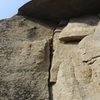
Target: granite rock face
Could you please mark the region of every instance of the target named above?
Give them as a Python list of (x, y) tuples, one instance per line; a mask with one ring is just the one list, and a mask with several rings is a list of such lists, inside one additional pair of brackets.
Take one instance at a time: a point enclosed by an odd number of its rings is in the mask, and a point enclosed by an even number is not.
[(45, 27), (44, 26), (37, 23), (29, 20), (21, 16), (14, 16), (13, 18), (5, 20), (1, 20), (0, 23), (0, 100), (49, 100), (49, 96), (48, 81), (49, 75), (50, 57), (50, 45), (49, 40), (51, 39), (52, 35), (52, 29)]
[(61, 19), (65, 19), (70, 17), (74, 17), (86, 14), (96, 13), (100, 11), (100, 0), (86, 0), (88, 1), (84, 0), (33, 0), (29, 2), (20, 8), (18, 14), (27, 16), (34, 17), (36, 18), (49, 20), (54, 21), (60, 21)]
[(56, 27), (51, 27), (37, 20), (28, 17), (28, 18), (21, 16), (17, 15), (9, 19), (1, 20), (0, 23), (0, 100), (100, 100), (100, 44), (100, 18), (96, 15), (81, 17), (75, 18), (71, 18), (67, 24), (62, 27), (61, 24), (63, 21)]
[[(95, 29), (92, 33), (91, 29), (92, 25), (91, 23), (91, 27), (88, 27), (88, 32), (92, 34), (86, 34), (88, 35), (80, 39), (80, 41), (76, 39), (73, 42), (73, 36), (79, 36), (78, 31), (75, 31), (78, 33), (74, 34), (75, 33), (71, 34), (72, 36), (71, 38), (70, 36), (70, 41), (66, 41), (66, 39), (62, 41), (59, 41), (59, 36), (62, 36), (62, 33), (65, 30), (62, 30), (62, 32), (59, 32), (55, 33), (54, 40), (54, 55), (52, 63), (51, 72), (51, 82), (55, 82), (56, 83), (52, 85), (52, 96), (53, 100), (99, 100), (100, 98), (100, 73), (99, 69), (100, 65), (100, 23), (98, 19), (96, 26), (95, 24)], [(65, 33), (66, 33), (65, 38), (67, 37), (68, 39), (67, 34), (69, 37), (69, 34), (67, 32), (71, 31), (69, 26), (70, 22), (69, 23), (65, 28), (68, 29), (69, 27), (69, 31), (65, 31)], [(77, 26), (76, 21), (72, 23), (74, 24), (72, 25), (76, 24), (75, 29), (80, 28), (78, 27)], [(80, 21), (80, 17), (77, 21), (78, 22)], [(86, 18), (85, 20), (82, 22), (86, 22)], [(96, 21), (95, 18), (92, 20)], [(86, 28), (83, 29), (87, 29), (87, 26)], [(90, 18), (91, 20), (91, 17)]]

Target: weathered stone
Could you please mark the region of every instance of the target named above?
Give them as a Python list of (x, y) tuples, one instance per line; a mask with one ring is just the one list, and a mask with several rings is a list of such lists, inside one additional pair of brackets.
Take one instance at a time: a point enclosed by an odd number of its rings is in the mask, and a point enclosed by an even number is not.
[(49, 40), (51, 39), (52, 35), (52, 31), (51, 29), (37, 23), (29, 20), (23, 17), (19, 16), (16, 16), (8, 20), (6, 20), (0, 21), (0, 100), (49, 100), (49, 96), (48, 83), (49, 73), (50, 59), (49, 54), (50, 56)]
[(100, 56), (100, 25), (98, 25), (98, 27), (96, 29), (95, 34), (91, 35), (88, 36), (83, 39), (84, 40), (80, 42), (80, 47), (79, 45), (81, 53), (82, 57), (82, 60), (85, 62), (91, 61), (91, 60), (96, 58)]
[[(100, 22), (98, 25), (98, 18), (94, 16), (90, 17), (85, 17), (81, 19), (77, 18), (71, 20), (68, 24), (62, 32), (62, 27), (58, 27), (63, 25), (67, 23), (61, 23), (59, 24), (57, 29), (56, 29), (53, 34), (53, 28), (47, 26), (42, 23), (35, 21), (37, 20), (29, 19), (25, 18), (21, 16), (14, 16), (13, 18), (5, 20), (1, 20), (0, 23), (0, 100), (99, 100), (100, 98)], [(75, 37), (74, 40), (72, 37), (64, 36), (66, 39), (63, 41), (59, 41), (59, 37), (66, 28), (69, 33)], [(50, 82), (54, 82), (54, 84), (49, 84), (49, 79), (50, 77)], [(77, 40), (76, 36), (78, 36), (81, 35), (81, 36), (80, 40), (79, 37)], [(50, 65), (51, 66), (51, 70), (49, 69)], [(49, 75), (49, 70), (50, 70), (50, 74)], [(44, 0), (45, 3), (46, 0)]]
[[(59, 34), (60, 30), (57, 30), (55, 33), (53, 40), (53, 52), (54, 50), (53, 55), (52, 62), (50, 72), (50, 82), (56, 82), (57, 78), (57, 74), (59, 69), (60, 63), (62, 59), (60, 58), (58, 58), (61, 57), (62, 55), (60, 55), (60, 54), (60, 50), (58, 49), (60, 49), (60, 45), (62, 45), (59, 41), (58, 37), (59, 39)], [(58, 56), (59, 55), (61, 56), (58, 57)]]
[[(99, 55), (97, 56), (93, 55), (95, 54), (94, 46), (91, 45), (92, 44), (96, 46), (95, 47), (95, 48), (97, 51), (99, 47), (98, 46), (100, 38), (99, 38), (95, 35), (90, 35), (85, 38), (77, 45), (76, 46), (71, 44), (72, 43), (66, 44), (66, 48), (62, 50), (64, 51), (68, 51), (68, 54), (65, 54), (65, 57), (62, 58), (64, 58), (61, 62), (59, 68), (57, 76), (57, 80), (55, 86), (54, 84), (52, 88), (53, 100), (86, 100), (99, 100), (100, 96), (100, 78), (99, 80), (100, 73), (99, 69), (100, 61)], [(82, 58), (82, 56), (88, 57), (88, 54), (90, 57), (90, 53), (94, 58), (93, 58), (88, 61), (89, 62), (84, 62)], [(94, 36), (94, 42), (93, 40), (91, 44), (91, 40), (93, 39)], [(84, 51), (87, 51), (85, 54)], [(69, 46), (71, 47), (69, 50)], [(100, 51), (99, 49), (98, 53)], [(90, 37), (93, 36), (92, 38)], [(90, 45), (86, 45), (89, 44), (90, 44)], [(82, 47), (84, 48), (79, 48)], [(89, 48), (87, 47), (89, 46)], [(70, 49), (70, 53), (69, 51)]]
[(66, 42), (71, 41), (79, 41), (86, 36), (90, 34), (93, 34), (95, 31), (95, 29), (99, 21), (99, 18), (98, 18), (94, 16), (87, 16), (79, 18), (74, 18), (69, 21), (68, 25), (64, 28), (60, 34), (59, 39), (62, 41), (68, 41)]
[(20, 8), (18, 14), (28, 16), (37, 18), (42, 19), (50, 20), (55, 21), (61, 21), (59, 20), (64, 19), (74, 16), (78, 16), (86, 14), (95, 13), (99, 12), (100, 10), (100, 1), (98, 0), (87, 0), (89, 1), (81, 0), (39, 0), (35, 1), (37, 0), (33, 0), (29, 2)]
[[(92, 34), (87, 36), (80, 41), (79, 44), (74, 44), (73, 46), (71, 42), (62, 45), (66, 45), (66, 46), (65, 50), (63, 47), (63, 50), (62, 55), (66, 54), (64, 55), (66, 56), (62, 58), (64, 58), (60, 63), (59, 69), (57, 75), (57, 80), (55, 84), (52, 87), (53, 100), (99, 100), (100, 96), (100, 67), (99, 69), (100, 63), (100, 30), (100, 26), (98, 25), (95, 31), (95, 34)], [(65, 51), (68, 51), (68, 53), (63, 52)], [(59, 57), (58, 54), (57, 56)], [(70, 49), (69, 47), (70, 45)]]
[[(79, 41), (87, 35), (95, 33), (95, 30), (99, 21), (100, 20), (96, 17), (94, 16), (90, 16), (88, 17), (84, 17), (80, 19), (81, 18), (73, 19), (71, 24), (71, 22), (67, 23), (69, 24), (63, 29), (59, 29), (59, 28), (54, 31), (56, 32), (54, 36), (53, 46), (53, 50), (54, 50), (52, 63), (51, 70), (51, 76), (50, 81), (52, 82), (56, 82), (57, 78), (57, 74), (59, 69), (59, 67), (63, 59), (65, 59), (66, 56), (65, 55), (69, 53), (69, 56), (70, 55), (69, 51), (70, 53), (71, 48), (73, 48), (74, 51), (74, 48), (73, 47), (68, 46), (70, 47), (66, 49), (66, 45), (61, 42), (60, 40), (59, 42), (59, 37), (63, 36), (62, 37), (65, 35), (65, 40), (63, 41), (68, 42), (69, 42), (69, 45), (71, 41), (72, 42), (74, 43), (76, 40), (76, 42)], [(81, 37), (82, 38), (77, 38), (77, 37)], [(75, 23), (76, 22), (78, 23)], [(70, 36), (67, 36), (68, 35)]]
[[(81, 88), (81, 92), (83, 96), (85, 99), (86, 100), (99, 100), (100, 96), (100, 78), (99, 80), (100, 76), (99, 78), (100, 74), (100, 70), (99, 68), (100, 62), (99, 64), (100, 60), (100, 45), (99, 47), (100, 41), (100, 33), (96, 33), (91, 35), (90, 35), (86, 37), (79, 43), (78, 47), (79, 47), (77, 51), (77, 56), (75, 60), (74, 60), (76, 65), (75, 69), (77, 81), (78, 81)], [(96, 31), (94, 32), (97, 32), (97, 28)]]
[[(55, 35), (55, 39), (58, 35), (58, 39), (57, 37), (55, 44), (56, 43), (53, 61), (52, 63), (51, 74), (51, 82), (56, 82), (55, 85), (52, 86), (52, 88), (53, 100), (74, 100), (74, 99), (77, 100), (81, 100), (80, 92), (78, 91), (77, 86), (77, 81), (75, 80), (74, 69), (74, 64), (72, 63), (73, 61), (73, 57), (75, 58), (77, 57), (75, 57), (73, 52), (76, 51), (78, 43), (77, 42), (73, 43), (65, 43), (65, 44), (59, 41), (59, 36), (60, 32), (59, 35), (57, 32)], [(78, 93), (75, 94), (73, 93), (74, 89), (75, 87), (75, 91)], [(59, 42), (56, 41), (58, 40)], [(71, 99), (72, 97), (73, 99)]]
[[(50, 78), (50, 82), (56, 82), (57, 78), (57, 75), (59, 70), (60, 64), (64, 61), (62, 60), (66, 59), (67, 55), (70, 59), (70, 55), (72, 51), (71, 50), (71, 49), (74, 44), (72, 42), (71, 46), (69, 43), (68, 45), (64, 44), (63, 43), (59, 41), (59, 34), (61, 33), (56, 31), (55, 36), (54, 34), (53, 48), (54, 51), (53, 56), (51, 68), (51, 72), (50, 70), (51, 74), (50, 72), (51, 77)], [(73, 49), (74, 51), (74, 48)]]

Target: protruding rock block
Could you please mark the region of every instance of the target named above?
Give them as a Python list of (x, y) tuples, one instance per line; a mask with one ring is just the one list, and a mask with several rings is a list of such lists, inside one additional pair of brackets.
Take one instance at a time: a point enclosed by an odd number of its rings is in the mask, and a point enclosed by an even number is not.
[(95, 31), (95, 29), (99, 21), (99, 18), (98, 18), (94, 16), (83, 16), (85, 17), (75, 18), (71, 19), (68, 24), (62, 31), (59, 36), (59, 39), (62, 41), (68, 42), (73, 41), (79, 41), (86, 36), (90, 34), (93, 34)]

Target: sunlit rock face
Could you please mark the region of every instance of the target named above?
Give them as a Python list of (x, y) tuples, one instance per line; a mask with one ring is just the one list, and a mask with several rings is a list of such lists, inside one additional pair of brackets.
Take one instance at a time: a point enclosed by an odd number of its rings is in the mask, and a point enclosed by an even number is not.
[(20, 8), (18, 14), (28, 16), (37, 18), (42, 19), (50, 20), (54, 21), (58, 21), (62, 19), (65, 19), (71, 17), (78, 16), (86, 14), (97, 13), (100, 9), (100, 0), (33, 0), (24, 5)]
[(0, 23), (0, 100), (49, 100), (49, 96), (48, 83), (49, 73), (48, 71), (50, 63), (49, 56), (49, 39), (51, 39), (52, 35), (52, 29), (45, 27), (36, 22), (33, 22), (21, 16), (14, 16), (14, 17), (7, 20), (1, 20)]
[[(95, 17), (88, 17), (84, 18), (70, 19), (70, 21), (69, 22), (61, 32), (55, 32), (53, 43), (53, 47), (54, 51), (53, 59), (51, 69), (51, 76), (50, 80), (51, 82), (55, 82), (56, 83), (52, 85), (52, 100), (100, 100), (100, 18), (99, 20)], [(84, 33), (86, 33), (82, 36), (81, 32)], [(88, 23), (87, 21), (88, 18)], [(88, 32), (87, 30), (88, 28)], [(80, 35), (79, 33), (80, 31)]]
[[(93, 14), (98, 13), (100, 9), (99, 4), (100, 6), (100, 0), (86, 0), (88, 1), (82, 0), (52, 0), (32, 0), (19, 9), (18, 15), (14, 16), (10, 19), (0, 20), (0, 100), (100, 100), (100, 18), (99, 14)], [(52, 21), (57, 22), (59, 21), (59, 23), (53, 24)], [(42, 19), (48, 20), (49, 21), (40, 20)], [(88, 15), (83, 16), (85, 14), (92, 14)]]

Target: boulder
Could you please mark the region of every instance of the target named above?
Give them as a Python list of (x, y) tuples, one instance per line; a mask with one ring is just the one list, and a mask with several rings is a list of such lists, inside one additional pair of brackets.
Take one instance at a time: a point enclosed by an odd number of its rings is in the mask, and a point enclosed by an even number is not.
[(19, 9), (18, 13), (19, 15), (23, 15), (36, 18), (48, 20), (54, 21), (58, 21), (62, 19), (65, 19), (70, 17), (74, 17), (86, 14), (96, 13), (100, 11), (100, 0), (86, 0), (88, 1), (84, 0), (33, 0), (29, 2), (24, 5), (20, 8)]

